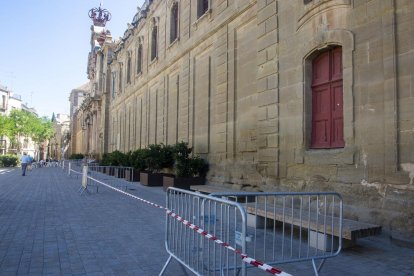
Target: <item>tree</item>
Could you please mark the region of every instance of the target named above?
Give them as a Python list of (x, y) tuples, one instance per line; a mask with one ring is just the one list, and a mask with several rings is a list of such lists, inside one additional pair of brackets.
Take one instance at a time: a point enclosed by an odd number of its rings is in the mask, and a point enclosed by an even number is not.
[(19, 151), (21, 146), (20, 143), (20, 137), (30, 138), (39, 145), (43, 142), (51, 138), (54, 134), (54, 130), (52, 126), (52, 122), (46, 117), (40, 118), (33, 114), (24, 110), (18, 110), (16, 109), (11, 111), (9, 116), (4, 116), (0, 115), (0, 136), (4, 135), (8, 137), (13, 147)]
[(26, 111), (14, 109), (10, 112), (9, 117), (10, 122), (8, 131), (9, 135), (8, 136), (11, 142), (12, 146), (10, 147), (15, 148), (19, 151), (21, 146), (20, 143), (20, 137), (24, 136), (28, 136), (30, 133), (30, 126), (29, 126), (31, 118), (30, 113)]
[(52, 123), (47, 117), (43, 117), (41, 118), (37, 118), (37, 120), (33, 125), (32, 134), (31, 132), (31, 137), (35, 142), (39, 144), (50, 139), (54, 134), (54, 130), (52, 124)]
[(10, 120), (8, 116), (2, 115), (0, 113), (0, 137), (6, 136), (9, 137), (10, 133), (11, 126), (10, 124)]

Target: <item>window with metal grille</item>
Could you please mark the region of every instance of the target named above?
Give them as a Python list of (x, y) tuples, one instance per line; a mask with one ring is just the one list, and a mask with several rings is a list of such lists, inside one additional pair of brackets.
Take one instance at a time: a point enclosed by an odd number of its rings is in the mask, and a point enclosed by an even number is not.
[(178, 37), (178, 14), (178, 4), (179, 3), (175, 2), (172, 7), (171, 10), (170, 29), (170, 43), (174, 42)]
[(343, 85), (342, 62), (342, 47), (335, 47), (318, 55), (312, 62), (312, 127), (311, 148), (343, 148), (345, 145), (343, 130)]
[(151, 37), (151, 61), (155, 59), (157, 56), (157, 26), (153, 26)]
[(142, 71), (142, 44), (139, 44), (137, 52), (137, 74), (140, 74)]
[(112, 74), (112, 98), (115, 98), (116, 92), (116, 74), (114, 71)]
[(120, 66), (119, 75), (118, 85), (119, 85), (118, 93), (122, 93), (122, 88), (123, 88), (122, 84), (123, 80), (123, 67), (121, 62)]
[(131, 57), (128, 57), (127, 64), (127, 83), (130, 84), (131, 82)]
[(209, 0), (198, 0), (197, 11), (198, 18), (199, 18), (206, 13), (209, 9)]

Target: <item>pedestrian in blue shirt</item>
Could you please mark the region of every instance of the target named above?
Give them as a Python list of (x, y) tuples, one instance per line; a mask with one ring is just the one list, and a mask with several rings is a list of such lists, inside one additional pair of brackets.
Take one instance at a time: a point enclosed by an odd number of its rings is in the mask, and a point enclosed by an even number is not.
[(22, 156), (20, 162), (21, 160), (22, 172), (22, 176), (25, 176), (26, 171), (27, 167), (30, 162), (30, 159), (26, 152), (24, 152)]

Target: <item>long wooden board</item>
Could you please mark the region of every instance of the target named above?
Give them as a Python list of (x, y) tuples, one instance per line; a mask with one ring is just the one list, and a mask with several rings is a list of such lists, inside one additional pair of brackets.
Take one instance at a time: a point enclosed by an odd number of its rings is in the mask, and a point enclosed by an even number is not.
[[(295, 225), (295, 226), (339, 237), (340, 222), (338, 217), (326, 216), (325, 220), (323, 215), (317, 215), (315, 211), (310, 213), (306, 210), (301, 213), (298, 209), (293, 209), (289, 207), (285, 207), (285, 210), (279, 206), (269, 205), (266, 206), (262, 203), (250, 203), (245, 206), (247, 213), (253, 214), (262, 217), (275, 220), (283, 223)], [(371, 224), (347, 219), (343, 219), (343, 229), (342, 238), (354, 241), (358, 238), (381, 234), (381, 226)]]

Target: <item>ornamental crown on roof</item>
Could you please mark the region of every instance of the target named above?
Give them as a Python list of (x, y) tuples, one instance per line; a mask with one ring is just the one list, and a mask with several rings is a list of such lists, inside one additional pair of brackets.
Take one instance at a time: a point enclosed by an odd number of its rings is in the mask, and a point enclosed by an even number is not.
[(99, 8), (94, 8), (90, 9), (88, 14), (89, 16), (92, 20), (94, 25), (97, 26), (105, 27), (106, 23), (107, 22), (111, 20), (111, 13), (106, 9), (102, 9), (100, 5)]

